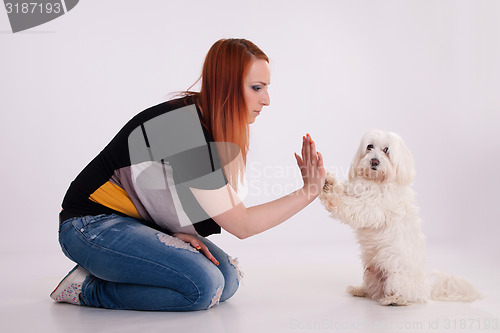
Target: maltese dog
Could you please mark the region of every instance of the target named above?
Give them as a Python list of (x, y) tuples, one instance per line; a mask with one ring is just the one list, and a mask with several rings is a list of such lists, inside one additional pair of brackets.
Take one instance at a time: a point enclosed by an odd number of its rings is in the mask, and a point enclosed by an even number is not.
[(480, 297), (468, 281), (439, 272), (435, 272), (435, 283), (431, 286), (424, 271), (425, 267), (425, 237), (421, 230), (421, 221), (418, 216), (418, 209), (414, 201), (414, 193), (410, 186), (414, 177), (414, 165), (412, 156), (401, 138), (393, 133), (373, 130), (364, 135), (359, 148), (350, 167), (348, 181), (338, 182), (332, 173), (327, 172), (326, 182), (320, 200), (333, 218), (351, 226), (356, 232), (361, 249), (364, 272), (363, 284), (359, 287), (349, 287), (347, 291), (354, 296), (371, 298), (383, 305), (407, 305), (413, 303), (423, 303), (430, 299), (441, 300), (471, 301)]

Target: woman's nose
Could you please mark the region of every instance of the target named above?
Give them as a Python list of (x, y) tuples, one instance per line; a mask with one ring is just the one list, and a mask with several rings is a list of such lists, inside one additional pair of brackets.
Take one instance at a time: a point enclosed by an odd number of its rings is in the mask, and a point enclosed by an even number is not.
[(262, 105), (266, 106), (270, 105), (270, 99), (268, 91), (267, 92), (266, 90), (265, 95), (261, 102)]

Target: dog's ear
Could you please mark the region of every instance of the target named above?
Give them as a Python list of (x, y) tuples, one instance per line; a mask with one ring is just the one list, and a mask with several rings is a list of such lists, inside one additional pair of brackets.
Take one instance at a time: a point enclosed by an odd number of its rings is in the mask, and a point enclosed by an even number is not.
[(409, 150), (402, 139), (398, 135), (394, 133), (390, 133), (391, 139), (393, 146), (391, 149), (391, 157), (390, 157), (395, 169), (395, 178), (396, 182), (402, 185), (408, 186), (413, 182), (415, 175), (414, 160)]
[(368, 139), (368, 134), (365, 134), (365, 135), (362, 139), (357, 151), (355, 154), (354, 158), (352, 160), (349, 171), (348, 179), (351, 181), (356, 178), (359, 177), (359, 163), (366, 153), (366, 142)]

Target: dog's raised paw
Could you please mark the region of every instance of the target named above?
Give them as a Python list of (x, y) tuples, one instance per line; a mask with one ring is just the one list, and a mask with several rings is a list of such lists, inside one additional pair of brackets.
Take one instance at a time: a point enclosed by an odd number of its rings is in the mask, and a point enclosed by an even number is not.
[(323, 191), (328, 193), (329, 192), (333, 191), (333, 188), (335, 184), (335, 178), (333, 174), (329, 171), (326, 172), (325, 183), (323, 187)]

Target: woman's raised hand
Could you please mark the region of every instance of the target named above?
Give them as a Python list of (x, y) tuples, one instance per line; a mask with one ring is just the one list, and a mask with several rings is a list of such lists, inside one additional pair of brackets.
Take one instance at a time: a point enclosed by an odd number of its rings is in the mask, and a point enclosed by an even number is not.
[(326, 171), (323, 164), (323, 157), (318, 151), (317, 153), (315, 144), (309, 134), (303, 137), (301, 156), (295, 153), (296, 160), (301, 172), (304, 184), (303, 188), (307, 191), (308, 195), (314, 198), (318, 196), (321, 192), (325, 182)]

